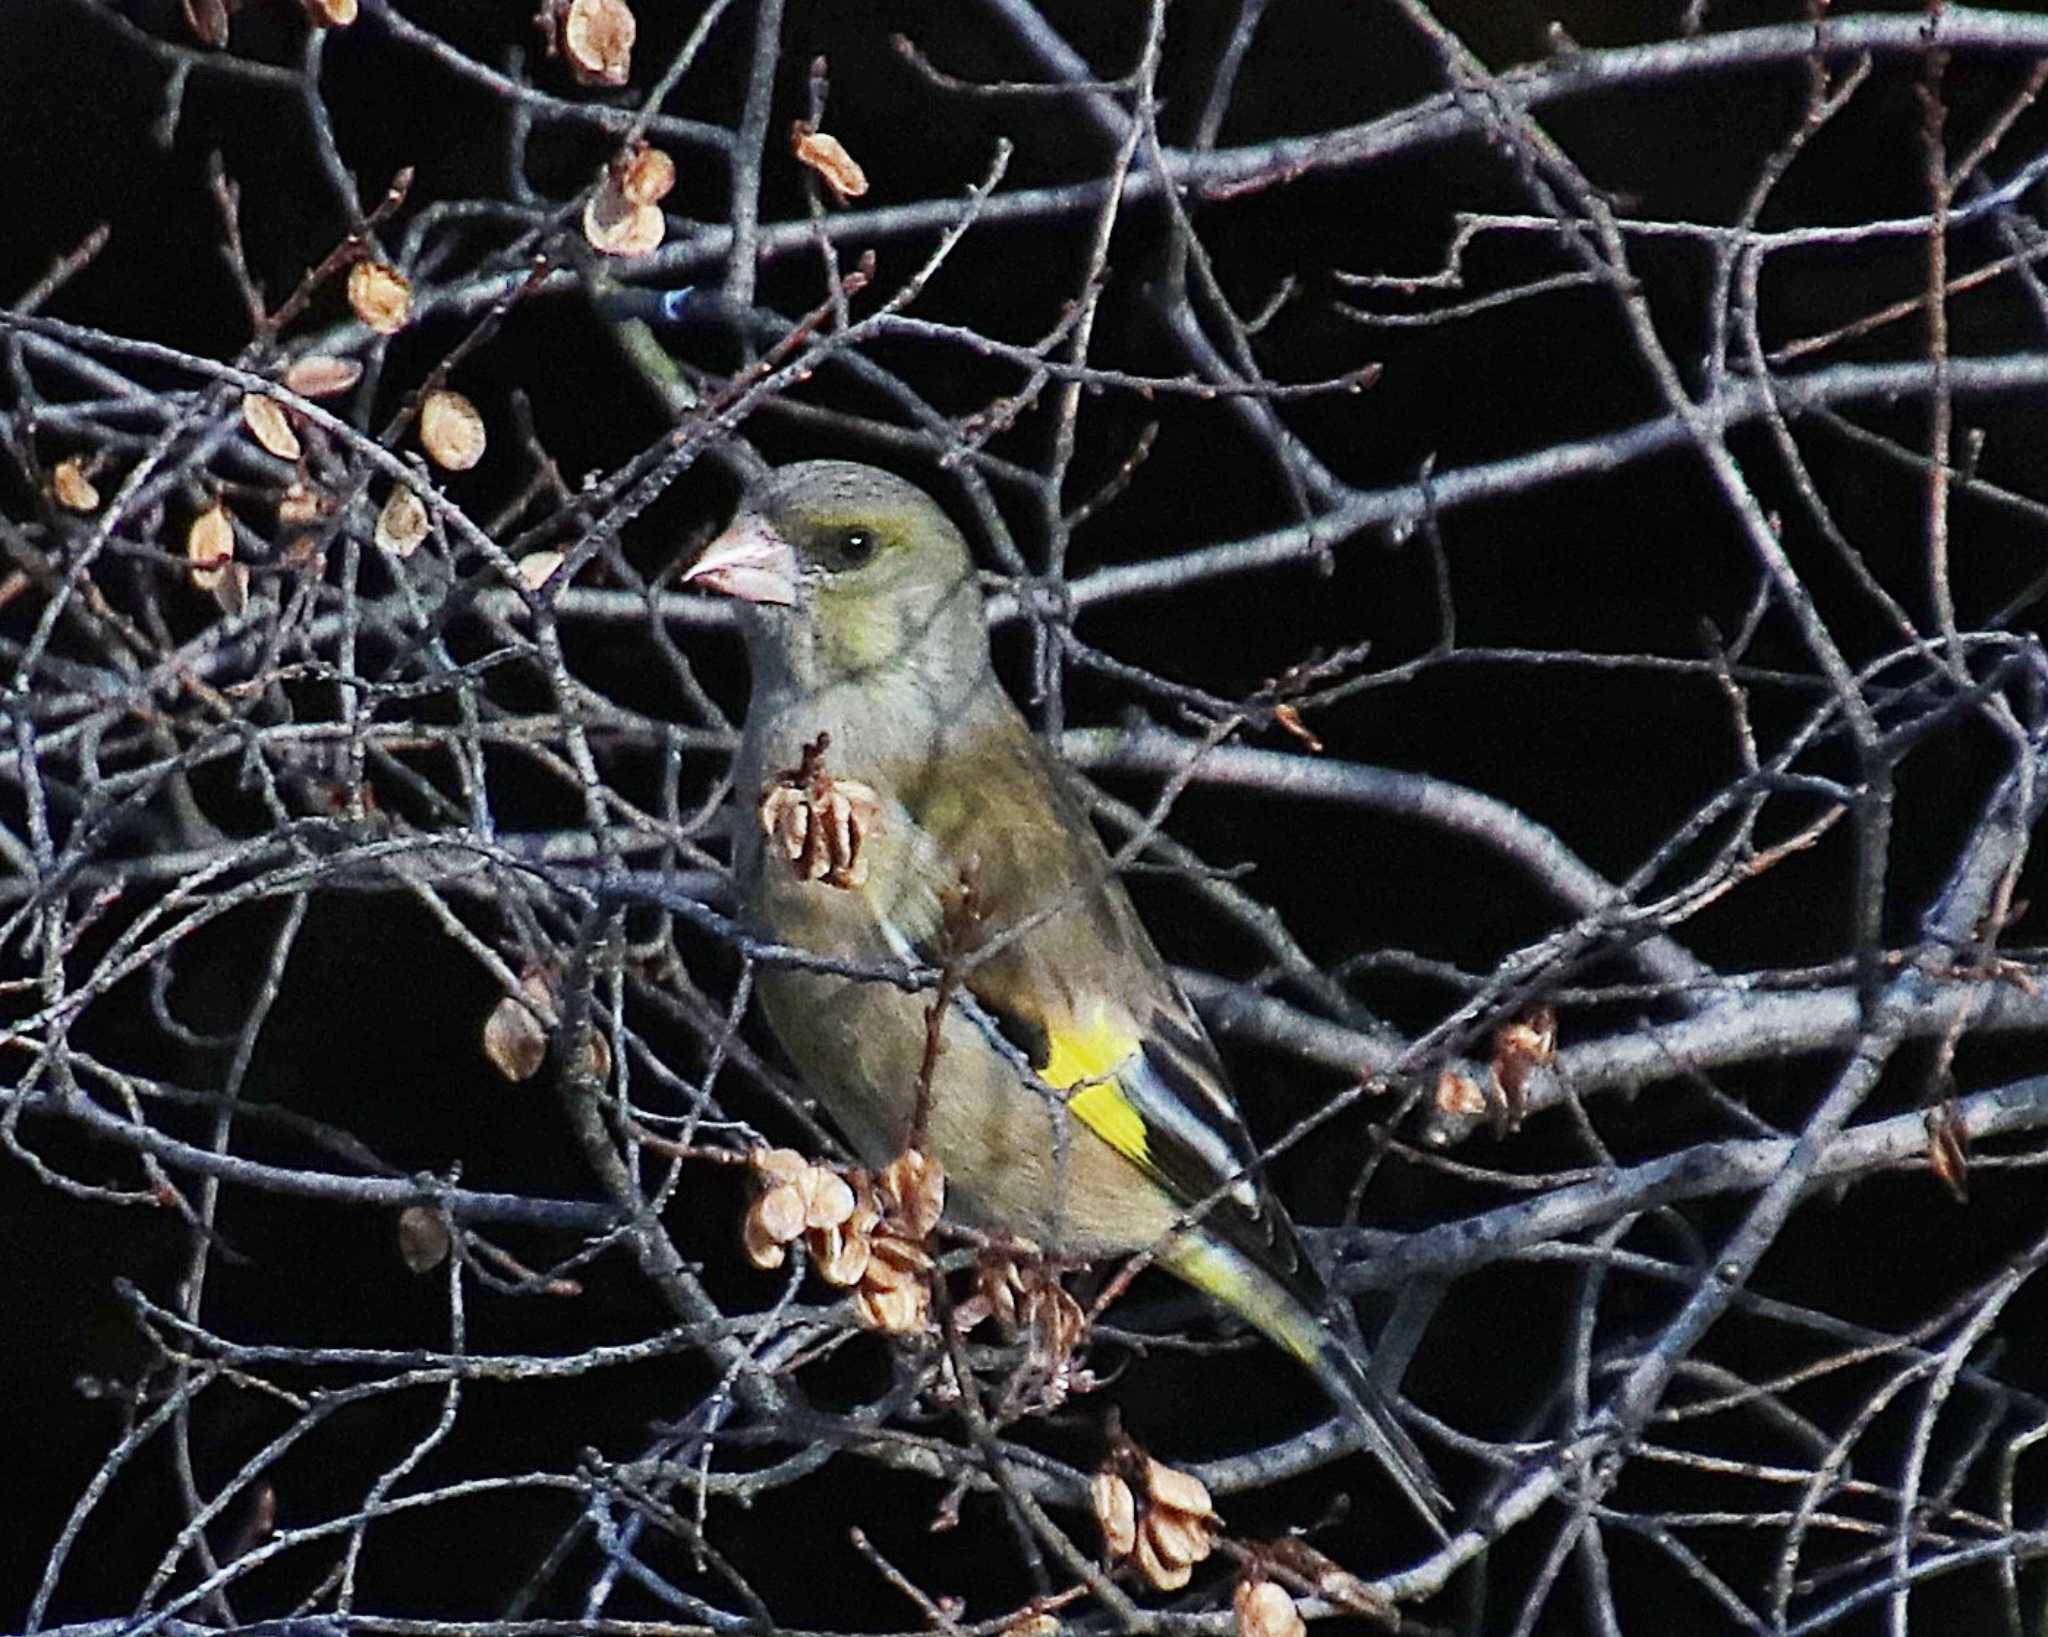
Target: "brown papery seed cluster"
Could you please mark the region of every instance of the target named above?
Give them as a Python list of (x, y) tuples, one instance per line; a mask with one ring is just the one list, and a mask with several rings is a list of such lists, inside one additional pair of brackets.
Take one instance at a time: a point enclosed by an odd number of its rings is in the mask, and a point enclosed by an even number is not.
[(964, 1331), (993, 1316), (1009, 1335), (1025, 1337), (1029, 1349), (1028, 1366), (1040, 1383), (1032, 1398), (1037, 1409), (1055, 1409), (1073, 1393), (1092, 1390), (1096, 1383), (1092, 1375), (1075, 1367), (1074, 1354), (1087, 1332), (1086, 1313), (1079, 1301), (1061, 1285), (1053, 1268), (1037, 1258), (989, 1249), (977, 1259), (975, 1292), (955, 1308), (955, 1320)]
[(797, 879), (856, 889), (868, 879), (868, 861), (865, 846), (880, 818), (883, 805), (875, 789), (860, 781), (833, 777), (824, 771), (823, 758), (830, 736), (822, 735), (805, 750), (801, 766), (783, 773), (764, 788), (756, 813), (765, 836), (784, 855)]
[(944, 1182), (938, 1163), (919, 1150), (907, 1150), (875, 1177), (856, 1167), (843, 1171), (808, 1161), (791, 1149), (761, 1149), (749, 1158), (762, 1189), (743, 1221), (743, 1242), (750, 1260), (766, 1270), (783, 1265), (787, 1245), (804, 1238), (819, 1275), (835, 1286), (854, 1290), (855, 1313), (864, 1326), (894, 1334), (921, 1334), (931, 1329), (930, 1277), (935, 1264), (925, 1243), (943, 1211)]
[(1207, 1487), (1192, 1475), (1155, 1460), (1127, 1438), (1120, 1438), (1091, 1483), (1091, 1501), (1111, 1559), (1131, 1566), (1156, 1590), (1173, 1591), (1188, 1585), (1194, 1566), (1212, 1554), (1220, 1527)]

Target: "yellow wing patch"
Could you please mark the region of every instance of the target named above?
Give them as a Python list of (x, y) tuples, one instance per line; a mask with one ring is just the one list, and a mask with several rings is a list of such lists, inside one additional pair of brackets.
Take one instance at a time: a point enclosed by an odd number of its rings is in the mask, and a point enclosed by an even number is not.
[(1100, 1007), (1089, 1022), (1050, 1030), (1047, 1039), (1047, 1062), (1038, 1072), (1045, 1081), (1063, 1090), (1080, 1085), (1067, 1101), (1069, 1110), (1125, 1157), (1143, 1165), (1148, 1159), (1147, 1127), (1144, 1117), (1118, 1086), (1113, 1075), (1140, 1048), (1137, 1039), (1110, 1022)]

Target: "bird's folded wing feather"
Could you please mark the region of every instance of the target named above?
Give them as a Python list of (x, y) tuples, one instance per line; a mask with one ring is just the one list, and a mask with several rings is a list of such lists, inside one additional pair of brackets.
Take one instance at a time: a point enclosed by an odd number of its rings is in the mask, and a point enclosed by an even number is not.
[(1016, 717), (1013, 732), (984, 734), (970, 753), (955, 750), (948, 779), (928, 789), (906, 788), (906, 807), (929, 836), (938, 859), (971, 894), (975, 945), (960, 956), (964, 988), (1046, 1083), (1065, 1093), (1067, 1110), (1169, 1196), (1200, 1211), (1202, 1224), (1313, 1301), (1321, 1294), (1284, 1212), (1256, 1175), (1257, 1153), (1233, 1102), (1215, 1049), (1148, 938), (1080, 805), (1061, 783), (1066, 776)]

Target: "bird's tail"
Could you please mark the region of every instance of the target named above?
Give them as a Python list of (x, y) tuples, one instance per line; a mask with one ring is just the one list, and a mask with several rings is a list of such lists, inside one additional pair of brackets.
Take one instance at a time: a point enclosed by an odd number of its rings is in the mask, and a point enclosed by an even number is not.
[(1160, 1259), (1168, 1269), (1241, 1316), (1310, 1371), (1354, 1427), (1363, 1446), (1375, 1456), (1413, 1506), (1440, 1538), (1446, 1538), (1442, 1519), (1451, 1507), (1424, 1457), (1367, 1372), (1364, 1349), (1346, 1337), (1285, 1282), (1236, 1247), (1210, 1236), (1189, 1232), (1167, 1246)]

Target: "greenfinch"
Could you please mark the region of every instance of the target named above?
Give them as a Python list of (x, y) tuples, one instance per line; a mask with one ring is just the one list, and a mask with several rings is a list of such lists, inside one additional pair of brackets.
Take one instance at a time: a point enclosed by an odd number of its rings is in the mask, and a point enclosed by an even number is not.
[[(1168, 1270), (1238, 1314), (1312, 1371), (1417, 1509), (1434, 1525), (1447, 1504), (1424, 1460), (1365, 1372), (1363, 1353), (1333, 1326), (1331, 1298), (1261, 1170), (1217, 1053), (1137, 916), (1065, 770), (1033, 732), (994, 674), (980, 589), (963, 536), (938, 505), (914, 484), (861, 463), (814, 461), (777, 468), (749, 489), (730, 524), (685, 572), (686, 583), (735, 598), (750, 665), (751, 695), (733, 777), (741, 812), (733, 862), (748, 924), (766, 938), (833, 961), (840, 971), (776, 964), (760, 973), (759, 996), (771, 1030), (864, 1161), (880, 1167), (915, 1138), (943, 1169), (953, 1217), (1083, 1260), (1150, 1250)], [(932, 997), (857, 972), (905, 960), (954, 972), (956, 1000), (939, 1015), (937, 1056), (927, 1054)]]

